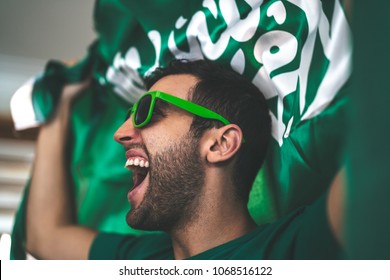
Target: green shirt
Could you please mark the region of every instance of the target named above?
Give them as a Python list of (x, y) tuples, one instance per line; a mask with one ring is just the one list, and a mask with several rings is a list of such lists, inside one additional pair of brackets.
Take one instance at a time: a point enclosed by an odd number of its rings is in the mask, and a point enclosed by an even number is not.
[[(282, 219), (274, 223), (261, 226), (243, 236), (189, 258), (195, 260), (229, 259), (233, 260), (248, 259), (339, 259), (341, 255), (341, 250), (330, 230), (326, 214), (326, 195), (310, 206), (299, 208)], [(161, 233), (151, 234), (138, 237), (130, 235), (107, 233), (101, 233), (95, 238), (90, 251), (89, 259), (174, 259), (170, 238), (167, 234)]]

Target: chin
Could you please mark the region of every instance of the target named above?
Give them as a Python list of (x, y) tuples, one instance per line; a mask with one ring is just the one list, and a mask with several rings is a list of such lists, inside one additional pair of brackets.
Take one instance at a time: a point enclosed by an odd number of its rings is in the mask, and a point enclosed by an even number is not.
[(150, 220), (148, 217), (149, 215), (140, 209), (136, 208), (138, 209), (130, 210), (128, 213), (126, 217), (126, 221), (128, 225), (132, 228), (140, 230), (145, 230), (152, 231), (159, 230), (153, 222), (150, 222)]

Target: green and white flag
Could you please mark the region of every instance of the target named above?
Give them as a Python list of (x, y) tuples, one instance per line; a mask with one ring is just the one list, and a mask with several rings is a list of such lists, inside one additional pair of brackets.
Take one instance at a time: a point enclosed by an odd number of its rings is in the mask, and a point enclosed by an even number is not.
[[(16, 94), (12, 105), (16, 127), (23, 128), (47, 121), (57, 104), (63, 84), (81, 81), (92, 74), (93, 84), (75, 105), (72, 116), (71, 155), (70, 167), (76, 192), (79, 222), (99, 230), (123, 232), (136, 232), (127, 228), (124, 218), (129, 206), (125, 198), (131, 177), (122, 165), (123, 149), (112, 140), (113, 133), (123, 120), (127, 108), (144, 92), (143, 77), (159, 66), (164, 66), (173, 58), (204, 59), (216, 61), (246, 76), (261, 89), (268, 101), (273, 126), (270, 152), (265, 166), (256, 179), (249, 203), (250, 211), (258, 223), (268, 222), (296, 207), (309, 203), (325, 190), (339, 166), (344, 137), (345, 123), (345, 104), (347, 100), (344, 89), (350, 75), (351, 47), (349, 26), (341, 4), (338, 0), (321, 1), (277, 0), (205, 0), (201, 1), (153, 0), (137, 1), (97, 0), (94, 15), (97, 39), (90, 47), (87, 57), (77, 65), (69, 68), (56, 61), (48, 63), (45, 73)], [(23, 240), (24, 208), (22, 204), (14, 231), (14, 239)], [(13, 247), (14, 257), (19, 258), (18, 248)], [(22, 102), (24, 113), (20, 110)]]

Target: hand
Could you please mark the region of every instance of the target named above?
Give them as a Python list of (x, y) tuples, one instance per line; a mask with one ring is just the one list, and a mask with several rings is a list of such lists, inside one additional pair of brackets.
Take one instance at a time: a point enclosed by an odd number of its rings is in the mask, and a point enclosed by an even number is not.
[(65, 85), (61, 94), (61, 99), (60, 99), (56, 113), (54, 115), (54, 119), (59, 118), (63, 120), (68, 119), (70, 111), (71, 106), (73, 102), (84, 90), (86, 88), (90, 85), (90, 80), (88, 79), (80, 83)]

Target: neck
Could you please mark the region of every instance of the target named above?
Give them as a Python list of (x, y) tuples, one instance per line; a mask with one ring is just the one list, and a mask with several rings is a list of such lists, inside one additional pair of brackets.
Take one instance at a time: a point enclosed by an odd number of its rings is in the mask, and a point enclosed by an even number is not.
[[(227, 195), (226, 188), (220, 188), (220, 190), (225, 190), (218, 193), (218, 188), (211, 188), (213, 195), (203, 193), (201, 200), (201, 205), (197, 208), (199, 212), (191, 222), (180, 228), (175, 229), (169, 232), (172, 238), (172, 241), (175, 259), (185, 259), (203, 252), (228, 242), (244, 235), (255, 229), (256, 225), (251, 217), (245, 204), (236, 200), (233, 196)], [(213, 201), (207, 200), (207, 197), (219, 198)]]

